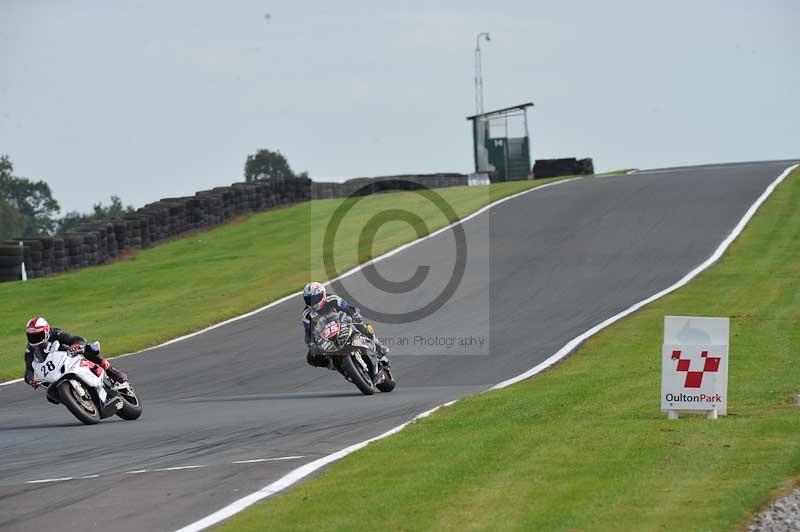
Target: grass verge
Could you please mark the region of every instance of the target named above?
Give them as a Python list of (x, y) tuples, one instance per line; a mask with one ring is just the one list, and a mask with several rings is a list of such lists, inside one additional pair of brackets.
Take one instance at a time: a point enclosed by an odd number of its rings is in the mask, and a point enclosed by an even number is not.
[[(253, 215), (244, 220), (141, 251), (130, 259), (54, 277), (0, 285), (0, 382), (20, 377), (23, 371), (24, 324), (32, 315), (45, 315), (53, 324), (75, 333), (102, 340), (105, 354), (110, 356), (142, 349), (244, 313), (300, 289), (310, 277), (325, 278), (319, 255), (325, 224), (343, 200), (321, 200)], [(448, 224), (446, 216), (427, 199), (415, 193), (393, 193), (366, 197), (343, 221), (336, 239), (336, 263), (340, 273), (359, 264), (358, 237), (363, 226), (372, 216), (389, 208), (409, 210), (418, 214), (432, 231)], [(488, 187), (457, 187), (436, 190), (461, 218), (495, 200), (552, 181), (539, 180), (494, 184)], [(418, 237), (415, 230), (407, 224), (392, 221), (378, 232), (372, 250), (360, 250), (375, 257)]]
[(628, 174), (632, 172), (640, 170), (637, 168), (623, 168), (625, 169), (620, 169), (612, 170), (607, 172), (603, 172), (596, 175), (621, 175)]
[[(800, 473), (800, 411), (793, 401), (800, 385), (800, 213), (800, 171), (796, 170), (773, 194), (721, 260), (687, 286), (594, 336), (563, 363), (531, 380), (494, 392), (470, 397), (340, 461), (318, 477), (230, 519), (219, 529), (224, 531), (273, 530), (653, 530), (726, 530), (745, 527), (751, 516), (787, 478)], [(669, 422), (659, 410), (660, 356), (663, 315), (731, 316), (730, 415), (711, 423), (699, 415)]]

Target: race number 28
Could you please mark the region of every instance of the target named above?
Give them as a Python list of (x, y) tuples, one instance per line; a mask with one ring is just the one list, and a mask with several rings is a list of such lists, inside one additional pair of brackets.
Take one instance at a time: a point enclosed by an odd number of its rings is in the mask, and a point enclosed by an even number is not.
[(47, 363), (46, 364), (42, 366), (42, 375), (46, 378), (47, 374), (55, 369), (55, 364), (51, 361), (47, 361)]

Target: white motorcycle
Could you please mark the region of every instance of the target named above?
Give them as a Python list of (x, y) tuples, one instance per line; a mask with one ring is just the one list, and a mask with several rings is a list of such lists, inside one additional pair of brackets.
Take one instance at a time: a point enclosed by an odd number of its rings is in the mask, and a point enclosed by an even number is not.
[[(32, 363), (35, 380), (47, 389), (47, 400), (55, 404), (62, 404), (78, 419), (85, 424), (96, 424), (102, 419), (115, 415), (127, 420), (134, 420), (140, 417), (142, 410), (142, 405), (129, 382), (113, 383), (102, 367), (79, 354), (72, 354), (67, 351), (59, 350), (60, 345), (58, 341), (53, 341), (44, 352), (44, 360), (37, 356)], [(90, 345), (99, 352), (99, 341)]]

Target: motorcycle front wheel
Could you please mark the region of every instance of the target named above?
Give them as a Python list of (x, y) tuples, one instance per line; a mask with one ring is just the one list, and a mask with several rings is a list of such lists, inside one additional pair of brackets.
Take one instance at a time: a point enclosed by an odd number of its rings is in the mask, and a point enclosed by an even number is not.
[(57, 392), (61, 403), (79, 420), (83, 423), (89, 425), (98, 423), (101, 419), (99, 409), (87, 392), (87, 397), (81, 396), (71, 382), (67, 380), (59, 385)]
[(352, 355), (347, 355), (342, 357), (341, 364), (341, 369), (353, 384), (365, 395), (371, 395), (376, 392), (376, 388), (368, 372), (359, 364), (355, 362)]
[(142, 415), (142, 405), (132, 386), (128, 384), (126, 389), (118, 389), (117, 391), (123, 402), (123, 407), (116, 413), (119, 417), (125, 420), (136, 420)]
[(386, 378), (384, 381), (377, 385), (378, 390), (385, 393), (388, 393), (394, 390), (396, 386), (396, 383), (388, 369), (385, 369), (386, 374)]

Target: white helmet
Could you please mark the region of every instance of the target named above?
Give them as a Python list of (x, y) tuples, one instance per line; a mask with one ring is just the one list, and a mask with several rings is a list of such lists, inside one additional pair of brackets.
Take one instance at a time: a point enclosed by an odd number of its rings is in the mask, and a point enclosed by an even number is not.
[(306, 306), (316, 311), (320, 311), (326, 304), (326, 289), (324, 285), (318, 282), (308, 282), (303, 291), (303, 298)]

